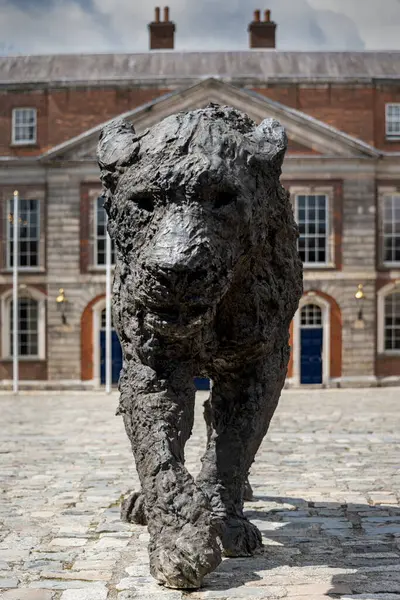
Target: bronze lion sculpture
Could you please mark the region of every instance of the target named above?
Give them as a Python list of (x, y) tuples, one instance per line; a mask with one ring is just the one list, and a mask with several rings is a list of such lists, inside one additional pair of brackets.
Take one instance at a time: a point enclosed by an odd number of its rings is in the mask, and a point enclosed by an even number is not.
[[(268, 118), (258, 126), (246, 115), (231, 108), (212, 104), (205, 108), (172, 115), (138, 136), (131, 124), (118, 118), (103, 128), (100, 138), (98, 152), (110, 235), (116, 245), (116, 264), (113, 291), (113, 319), (123, 350), (119, 410), (131, 443), (142, 490), (129, 505), (136, 521), (148, 524), (151, 574), (161, 583), (171, 588), (196, 588), (221, 561), (221, 552), (228, 556), (249, 556), (261, 546), (261, 532), (243, 515), (243, 498), (248, 472), (275, 411), (285, 379), (289, 357), (289, 327), (302, 293), (302, 267), (296, 247), (298, 234), (288, 194), (278, 181), (287, 144), (285, 132), (278, 122)], [(184, 465), (184, 448), (193, 427), (195, 392), (193, 377), (201, 375), (210, 377), (213, 383), (206, 409), (208, 440), (199, 475), (195, 481)]]

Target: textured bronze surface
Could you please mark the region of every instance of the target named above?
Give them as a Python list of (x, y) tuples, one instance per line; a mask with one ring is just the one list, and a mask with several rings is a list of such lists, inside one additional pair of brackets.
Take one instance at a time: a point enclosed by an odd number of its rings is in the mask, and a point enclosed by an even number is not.
[[(279, 122), (267, 119), (258, 126), (244, 114), (230, 108), (211, 105), (206, 108), (170, 116), (138, 137), (129, 122), (117, 119), (103, 129), (97, 149), (111, 236), (115, 242), (117, 258), (113, 294), (113, 319), (125, 354), (120, 383), (120, 411), (131, 443), (143, 491), (124, 502), (123, 518), (149, 524), (151, 572), (155, 578), (169, 587), (192, 588), (200, 586), (204, 575), (215, 569), (221, 559), (221, 547), (226, 556), (250, 556), (261, 544), (261, 534), (243, 515), (243, 499), (249, 470), (276, 408), (285, 377), (289, 358), (289, 327), (302, 293), (302, 268), (296, 247), (297, 231), (288, 195), (279, 183), (287, 138)], [(211, 396), (204, 409), (209, 439), (196, 482), (184, 467), (184, 446), (192, 431), (195, 391), (193, 376), (208, 375), (213, 381)]]

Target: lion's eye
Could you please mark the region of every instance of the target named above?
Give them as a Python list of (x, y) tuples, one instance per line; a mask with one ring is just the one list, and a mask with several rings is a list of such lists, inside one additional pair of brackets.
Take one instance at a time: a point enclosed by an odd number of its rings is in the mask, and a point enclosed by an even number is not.
[(144, 196), (137, 199), (136, 202), (139, 209), (149, 212), (153, 212), (154, 210), (154, 204), (152, 199), (149, 195), (148, 197)]
[(235, 202), (236, 198), (236, 196), (233, 192), (229, 191), (220, 191), (222, 192), (218, 192), (214, 201), (214, 208), (217, 209)]

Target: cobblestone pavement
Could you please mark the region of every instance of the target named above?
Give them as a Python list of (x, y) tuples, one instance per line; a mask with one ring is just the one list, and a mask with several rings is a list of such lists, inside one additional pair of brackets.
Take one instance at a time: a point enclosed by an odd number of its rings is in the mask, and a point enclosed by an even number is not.
[[(123, 494), (139, 486), (121, 418), (113, 417), (118, 397), (88, 394), (25, 394), (18, 398), (0, 394), (1, 431), (0, 436), (0, 599), (5, 600), (195, 600), (271, 599), (316, 600), (329, 597), (366, 600), (400, 600), (400, 388), (321, 391), (285, 391), (267, 437), (253, 466), (251, 478), (255, 494), (255, 500), (247, 505), (247, 514), (263, 533), (265, 547), (256, 557), (224, 560), (216, 572), (206, 578), (204, 588), (191, 593), (168, 590), (157, 585), (149, 575), (146, 547), (148, 536), (145, 528), (123, 524), (119, 519), (119, 502)], [(205, 442), (205, 429), (201, 416), (202, 395), (198, 397), (196, 426), (187, 451), (188, 469), (195, 474)]]

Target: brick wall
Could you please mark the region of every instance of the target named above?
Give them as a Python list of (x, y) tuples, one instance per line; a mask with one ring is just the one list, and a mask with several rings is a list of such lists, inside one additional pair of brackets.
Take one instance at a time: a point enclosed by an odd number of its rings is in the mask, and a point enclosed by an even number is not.
[[(48, 141), (48, 125), (49, 123), (47, 91), (41, 90), (34, 90), (25, 92), (3, 91), (0, 92), (0, 155), (21, 156), (27, 156), (40, 154), (47, 145)], [(33, 145), (21, 146), (12, 147), (12, 109), (19, 108), (29, 107), (37, 109), (37, 143)]]
[[(0, 156), (26, 156), (40, 154), (46, 150), (68, 140), (109, 119), (142, 105), (167, 92), (165, 89), (93, 88), (75, 89), (71, 88), (55, 90), (38, 90), (22, 92), (10, 91), (0, 92)], [(37, 108), (37, 143), (33, 146), (11, 146), (12, 109), (19, 107), (30, 107)]]
[(385, 140), (385, 104), (389, 102), (400, 102), (400, 84), (383, 86), (361, 85), (349, 84), (348, 86), (333, 84), (309, 85), (299, 84), (283, 85), (274, 85), (254, 89), (259, 93), (288, 106), (295, 108), (340, 130), (379, 148), (388, 151), (400, 151), (400, 142), (393, 142)]
[[(38, 154), (116, 116), (148, 102), (169, 91), (152, 86), (147, 89), (116, 86), (117, 87), (68, 88), (49, 90), (35, 90), (20, 92), (13, 90), (0, 92), (0, 155), (24, 156)], [(400, 102), (400, 85), (382, 86), (317, 84), (313, 85), (295, 84), (273, 85), (254, 89), (269, 98), (304, 112), (345, 132), (380, 148), (391, 151), (400, 150), (400, 142), (390, 142), (385, 140), (385, 102)], [(37, 107), (38, 112), (38, 143), (33, 146), (11, 147), (11, 120), (12, 108), (27, 106)]]

